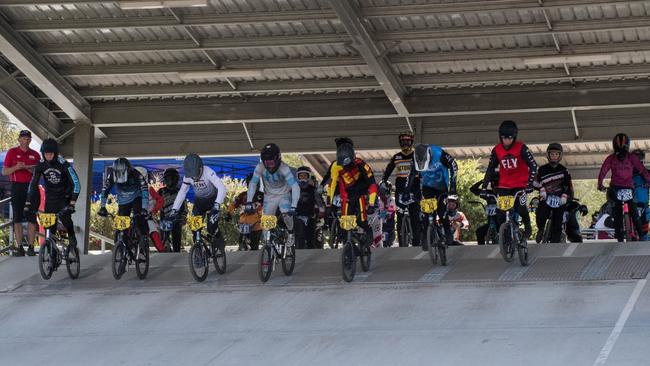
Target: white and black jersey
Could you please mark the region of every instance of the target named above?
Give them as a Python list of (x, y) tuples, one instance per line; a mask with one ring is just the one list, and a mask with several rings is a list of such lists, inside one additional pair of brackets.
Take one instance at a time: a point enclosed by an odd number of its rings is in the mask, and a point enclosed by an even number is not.
[(560, 196), (566, 193), (569, 198), (573, 197), (574, 192), (573, 191), (572, 180), (567, 168), (560, 164), (558, 164), (554, 167), (549, 164), (545, 164), (539, 168), (535, 182), (536, 189), (544, 188), (547, 194)]

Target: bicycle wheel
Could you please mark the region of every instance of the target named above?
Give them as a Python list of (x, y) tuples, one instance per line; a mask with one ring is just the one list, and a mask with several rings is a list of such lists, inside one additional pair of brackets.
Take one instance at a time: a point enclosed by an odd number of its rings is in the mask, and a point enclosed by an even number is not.
[(551, 241), (551, 234), (552, 224), (552, 220), (551, 218), (547, 220), (545, 225), (544, 230), (543, 236), (542, 243), (550, 243)]
[(438, 241), (438, 237), (437, 232), (432, 225), (427, 225), (427, 233), (425, 241), (424, 240), (423, 245), (427, 245), (429, 256), (433, 264), (436, 265), (438, 261), (438, 252), (436, 251), (436, 247), (435, 243)]
[(66, 260), (66, 265), (69, 276), (72, 279), (78, 279), (80, 272), (80, 259), (79, 250), (77, 246), (72, 247), (68, 246), (68, 252)]
[(354, 251), (354, 247), (352, 243), (348, 241), (344, 246), (342, 252), (342, 271), (343, 279), (347, 282), (351, 282), (354, 278), (356, 271), (356, 257)]
[(216, 272), (223, 275), (226, 271), (227, 262), (226, 258), (225, 245), (223, 238), (219, 232), (217, 239), (215, 238), (211, 248), (212, 252), (212, 258)]
[(148, 274), (150, 253), (148, 244), (145, 239), (144, 244), (140, 243), (138, 245), (138, 250), (136, 250), (136, 261), (135, 259), (136, 273), (140, 280), (144, 280)]
[[(443, 266), (447, 266), (447, 258), (446, 251), (447, 247), (446, 243), (440, 234), (438, 234), (438, 239), (434, 244), (436, 247), (440, 261), (441, 265)], [(436, 230), (438, 230), (437, 227)]]
[(528, 266), (529, 262), (528, 250), (527, 243), (526, 239), (521, 235), (518, 241), (517, 246), (517, 250), (520, 263), (523, 267)]
[(361, 267), (363, 272), (368, 272), (370, 269), (372, 256), (372, 252), (370, 247), (367, 243), (363, 242), (364, 243), (360, 242), (359, 245), (361, 250), (360, 251), (360, 257)]
[(513, 261), (514, 255), (514, 247), (512, 242), (513, 240), (510, 233), (510, 223), (503, 223), (499, 230), (499, 234), (498, 238), (500, 247), (500, 251), (502, 256), (505, 261), (509, 263)]
[(192, 245), (189, 253), (188, 258), (190, 272), (195, 281), (199, 282), (203, 282), (207, 278), (209, 270), (209, 266), (208, 259), (206, 251), (204, 247), (201, 243), (196, 243)]
[(402, 224), (400, 228), (400, 245), (404, 247), (408, 247), (412, 245), (412, 228), (410, 222), (410, 217), (405, 215), (402, 219)]
[(126, 247), (123, 242), (119, 242), (114, 245), (112, 252), (112, 272), (114, 279), (119, 280), (125, 272), (127, 263), (127, 258)]
[(292, 273), (295, 267), (296, 256), (296, 251), (295, 246), (285, 248), (287, 252), (285, 258), (281, 259), (283, 271), (286, 276), (290, 276)]
[(273, 248), (267, 243), (265, 243), (262, 248), (260, 252), (260, 259), (259, 274), (261, 282), (265, 283), (270, 279), (273, 269)]
[(49, 240), (46, 240), (40, 248), (39, 253), (39, 270), (41, 275), (43, 279), (48, 280), (51, 278), (53, 271), (54, 263), (55, 259), (53, 254), (52, 247), (53, 243)]

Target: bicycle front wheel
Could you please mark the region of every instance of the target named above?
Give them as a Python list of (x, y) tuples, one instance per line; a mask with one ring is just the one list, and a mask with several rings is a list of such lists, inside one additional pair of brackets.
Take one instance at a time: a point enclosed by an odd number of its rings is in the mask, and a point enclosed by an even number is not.
[(363, 243), (359, 243), (361, 250), (360, 258), (361, 266), (363, 272), (368, 272), (370, 269), (372, 256), (372, 252), (370, 247), (371, 246), (366, 243), (361, 242)]
[(119, 280), (125, 272), (127, 263), (127, 258), (126, 247), (123, 242), (119, 242), (114, 245), (112, 251), (112, 272), (114, 279)]
[(46, 240), (40, 248), (39, 253), (39, 270), (41, 275), (43, 279), (48, 280), (51, 278), (53, 271), (54, 263), (56, 260), (52, 246), (55, 245), (50, 240)]
[(209, 265), (206, 250), (201, 243), (194, 243), (191, 248), (188, 257), (190, 272), (195, 281), (199, 282), (203, 282), (207, 278), (209, 270)]
[(266, 283), (270, 279), (273, 269), (273, 248), (267, 243), (265, 243), (260, 252), (259, 271), (259, 275), (261, 282)]
[(517, 250), (519, 259), (521, 266), (528, 266), (529, 262), (528, 251), (527, 242), (525, 238), (521, 235), (517, 244)]
[(513, 261), (514, 255), (514, 250), (513, 239), (511, 235), (510, 228), (511, 223), (503, 223), (499, 230), (498, 242), (499, 240), (500, 250), (501, 254), (504, 260), (509, 263)]
[(136, 259), (135, 263), (136, 267), (136, 274), (140, 280), (144, 280), (148, 273), (150, 258), (150, 252), (149, 247), (147, 241), (143, 244), (138, 244), (138, 250), (136, 250)]
[(354, 247), (351, 242), (347, 242), (344, 246), (341, 254), (342, 256), (342, 273), (343, 279), (347, 282), (351, 282), (354, 278), (356, 271), (356, 257), (354, 251)]
[(438, 262), (438, 253), (436, 250), (436, 244), (439, 240), (438, 237), (437, 232), (433, 226), (434, 225), (428, 225), (426, 239), (423, 245), (426, 243), (431, 261), (435, 266)]
[(68, 252), (66, 260), (66, 265), (69, 276), (72, 279), (78, 279), (80, 272), (80, 259), (79, 250), (77, 246), (72, 247), (68, 246)]
[(339, 232), (339, 226), (338, 220), (333, 220), (332, 223), (330, 230), (329, 245), (331, 249), (336, 249), (338, 248)]
[(404, 215), (401, 221), (400, 234), (400, 246), (407, 247), (411, 246), (412, 244), (412, 229), (410, 220), (410, 216), (408, 216)]

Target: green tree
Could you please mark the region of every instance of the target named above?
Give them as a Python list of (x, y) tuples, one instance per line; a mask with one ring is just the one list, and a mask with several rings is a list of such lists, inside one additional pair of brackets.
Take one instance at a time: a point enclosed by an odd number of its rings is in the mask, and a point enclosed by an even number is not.
[(4, 113), (0, 112), (0, 150), (5, 151), (12, 147), (16, 146), (19, 132), (18, 128), (16, 124), (9, 121), (9, 117)]
[(461, 200), (461, 205), (460, 209), (466, 216), (470, 224), (469, 230), (461, 230), (461, 239), (464, 241), (476, 241), (476, 236), (475, 231), (477, 227), (486, 222), (485, 212), (481, 205), (473, 202), (482, 202), (484, 201), (470, 192), (470, 187), (478, 181), (483, 179), (484, 174), (480, 170), (480, 164), (478, 159), (465, 159), (463, 160), (457, 160), (458, 166), (457, 192)]

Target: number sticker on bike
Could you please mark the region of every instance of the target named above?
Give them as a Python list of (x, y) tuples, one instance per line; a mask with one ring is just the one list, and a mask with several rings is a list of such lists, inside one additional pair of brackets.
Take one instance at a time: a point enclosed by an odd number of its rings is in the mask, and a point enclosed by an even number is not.
[(497, 206), (494, 204), (488, 204), (486, 208), (486, 212), (487, 216), (492, 216), (496, 215)]
[(335, 195), (332, 200), (332, 205), (338, 207), (342, 206), (341, 205), (341, 199), (340, 195)]
[(620, 189), (616, 192), (616, 196), (619, 201), (625, 202), (629, 201), (633, 199), (633, 194), (632, 189)]
[(121, 231), (129, 229), (131, 225), (131, 220), (130, 216), (115, 216), (114, 221), (114, 228), (119, 231)]
[(507, 211), (511, 209), (514, 206), (515, 198), (514, 196), (502, 196), (498, 197), (498, 206), (499, 210), (503, 211)]
[(188, 225), (191, 231), (197, 231), (201, 230), (204, 226), (203, 216), (189, 216), (188, 219)]
[(274, 229), (277, 225), (277, 217), (274, 215), (263, 215), (261, 218), (261, 226), (263, 230), (270, 230)]
[(561, 206), (561, 197), (553, 195), (549, 195), (548, 197), (547, 195), (546, 201), (547, 205), (552, 208), (557, 208)]
[(340, 225), (343, 230), (352, 230), (356, 228), (357, 227), (357, 223), (356, 216), (354, 215), (345, 215), (340, 217)]
[(239, 224), (239, 230), (241, 234), (250, 234), (251, 230), (251, 225), (249, 224)]
[(420, 204), (422, 212), (427, 213), (425, 214), (430, 214), (437, 210), (437, 199), (435, 198), (428, 198), (430, 199), (425, 199), (421, 200)]
[(38, 217), (40, 223), (44, 228), (48, 228), (52, 226), (56, 223), (56, 214), (50, 213), (39, 213)]

